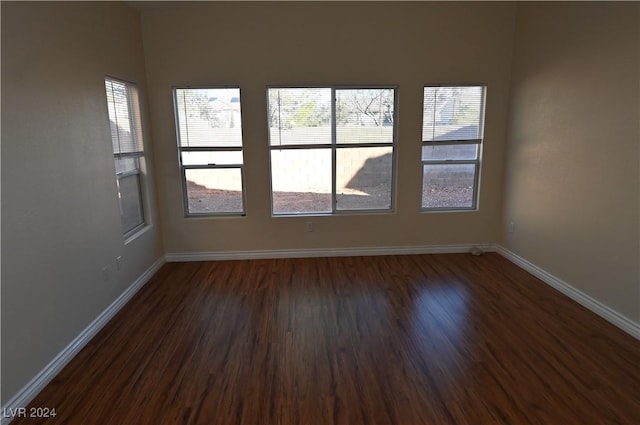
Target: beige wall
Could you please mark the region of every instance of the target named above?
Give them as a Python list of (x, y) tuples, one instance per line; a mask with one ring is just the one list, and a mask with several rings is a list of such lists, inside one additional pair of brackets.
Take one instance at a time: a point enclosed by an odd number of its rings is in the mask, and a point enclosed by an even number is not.
[[(165, 247), (168, 253), (247, 251), (255, 250), (395, 246), (492, 242), (499, 230), (502, 204), (502, 174), (515, 7), (511, 4), (418, 3), (241, 3), (225, 3), (141, 5), (144, 42), (154, 137)], [(396, 213), (389, 214), (291, 218), (272, 218), (270, 208), (269, 163), (266, 117), (266, 86), (279, 84), (399, 84), (399, 132)], [(245, 156), (246, 218), (183, 218), (183, 212), (171, 94), (173, 85), (208, 85), (237, 85), (241, 86)], [(487, 115), (480, 193), (480, 209), (476, 212), (437, 214), (420, 213), (421, 172), (420, 155), (422, 88), (425, 83), (483, 83), (488, 85)], [(315, 232), (306, 233), (305, 221), (314, 221)]]
[[(640, 322), (639, 236), (640, 232), (639, 188), (640, 176), (639, 148), (640, 82), (640, 5), (632, 3), (591, 3), (545, 4), (521, 4), (518, 9), (510, 124), (505, 196), (505, 217), (503, 241), (506, 247), (636, 322)], [(513, 233), (509, 232), (509, 222), (513, 222)]]
[[(136, 12), (119, 3), (2, 3), (2, 405), (25, 385), (163, 253), (428, 245), (501, 241), (506, 247), (633, 320), (640, 323), (640, 82), (639, 4), (518, 4), (500, 3), (259, 3), (141, 4), (142, 30)], [(396, 213), (331, 217), (271, 218), (270, 209), (265, 87), (272, 84), (390, 84), (399, 85), (399, 130)], [(172, 85), (238, 84), (242, 89), (247, 217), (183, 219), (171, 93)], [(486, 131), (483, 152), (479, 212), (420, 214), (420, 150), (422, 86), (427, 84), (483, 83), (488, 86)], [(121, 235), (103, 81), (105, 74), (137, 82), (145, 95), (145, 64), (148, 75), (153, 154), (147, 130), (147, 155), (157, 172), (162, 228), (152, 207), (150, 230), (125, 246)], [(124, 270), (117, 271), (115, 257), (124, 256)], [(101, 268), (109, 267), (110, 281), (103, 282)], [(314, 233), (305, 232), (305, 221), (314, 221)], [(149, 181), (149, 200), (154, 206), (153, 181)]]
[[(155, 211), (151, 211), (152, 226), (140, 237), (125, 246), (122, 236), (104, 86), (105, 74), (140, 83), (144, 93), (144, 66), (138, 14), (125, 6), (117, 3), (2, 3), (2, 310), (2, 405), (38, 373), (93, 320), (163, 254)], [(118, 255), (124, 258), (123, 268), (118, 272), (114, 261)], [(109, 281), (104, 281), (100, 271), (105, 265), (109, 270)]]

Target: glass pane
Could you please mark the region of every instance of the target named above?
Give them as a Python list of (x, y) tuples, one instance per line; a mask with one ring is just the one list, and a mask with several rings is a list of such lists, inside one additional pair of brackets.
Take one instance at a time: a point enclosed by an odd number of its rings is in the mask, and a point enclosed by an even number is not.
[(337, 190), (337, 210), (391, 209), (392, 173), (392, 147), (380, 147), (378, 148), (337, 148), (337, 170), (336, 174)]
[(270, 146), (280, 146), (296, 144), (331, 144), (331, 88), (269, 88), (268, 93), (268, 113)]
[(213, 152), (181, 152), (183, 165), (222, 165), (243, 164), (243, 153), (240, 151), (217, 151)]
[(127, 176), (118, 179), (118, 186), (122, 225), (123, 233), (127, 233), (140, 225), (144, 223), (140, 188), (139, 173)]
[(435, 208), (453, 208), (468, 209), (473, 207), (475, 176), (475, 164), (446, 164), (444, 165), (423, 165), (423, 182), (422, 207), (426, 209)]
[(119, 174), (137, 170), (139, 170), (139, 158), (115, 158), (115, 162), (116, 174)]
[(394, 113), (394, 89), (338, 89), (336, 93), (336, 129), (337, 143), (393, 143), (393, 131), (395, 118)]
[(273, 214), (332, 212), (331, 204), (332, 180), (331, 149), (292, 149), (290, 150), (271, 150), (271, 157)]
[(240, 88), (181, 88), (175, 90), (176, 111), (178, 124), (179, 145), (189, 147), (222, 147), (227, 146), (240, 147), (242, 143), (240, 97)]
[(477, 159), (478, 151), (478, 145), (474, 144), (467, 145), (446, 145), (442, 146), (434, 145), (422, 146), (422, 161), (434, 160), (438, 161), (447, 160), (473, 160)]
[(422, 141), (429, 141), (468, 140), (482, 138), (482, 127), (484, 99), (484, 87), (477, 86), (461, 87), (425, 87), (424, 92)]
[(230, 168), (226, 169), (185, 169), (188, 204), (189, 214), (243, 213), (242, 185), (241, 168)]

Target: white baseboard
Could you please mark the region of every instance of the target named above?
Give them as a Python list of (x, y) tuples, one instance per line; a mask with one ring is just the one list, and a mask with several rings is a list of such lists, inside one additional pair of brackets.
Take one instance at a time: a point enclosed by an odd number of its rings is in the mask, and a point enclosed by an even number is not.
[[(18, 408), (25, 408), (37, 395), (87, 344), (117, 313), (151, 278), (165, 262), (164, 256), (160, 258), (155, 262), (86, 328), (41, 371), (1, 408), (3, 412), (16, 412)], [(2, 416), (1, 425), (9, 424), (13, 418)]]
[(635, 322), (565, 282), (511, 251), (497, 244), (494, 244), (494, 251), (498, 253), (513, 263), (522, 268), (575, 301), (588, 309), (634, 337), (640, 340), (640, 324)]
[(339, 248), (298, 249), (280, 250), (229, 251), (221, 252), (166, 253), (165, 258), (167, 262), (213, 261), (230, 260), (265, 259), (290, 258), (328, 257), (357, 256), (396, 255), (422, 254), (463, 253), (470, 252), (472, 248), (477, 246), (485, 251), (493, 250), (493, 244), (451, 244), (449, 245), (433, 245), (398, 247), (373, 247)]

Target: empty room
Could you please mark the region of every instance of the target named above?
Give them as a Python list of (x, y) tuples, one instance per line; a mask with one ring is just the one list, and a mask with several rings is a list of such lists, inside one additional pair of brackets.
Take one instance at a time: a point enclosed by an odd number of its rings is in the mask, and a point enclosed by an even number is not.
[(479, 425), (484, 424), (597, 425), (640, 424), (640, 2), (386, 2), (382, 1), (200, 2), (23, 2), (1, 1), (1, 384), (2, 424), (311, 424)]

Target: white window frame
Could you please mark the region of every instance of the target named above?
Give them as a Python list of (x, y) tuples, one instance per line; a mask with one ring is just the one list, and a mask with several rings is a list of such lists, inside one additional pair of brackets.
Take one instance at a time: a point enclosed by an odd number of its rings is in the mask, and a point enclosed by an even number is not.
[[(303, 216), (320, 216), (387, 213), (395, 213), (396, 191), (396, 164), (398, 128), (397, 124), (398, 112), (398, 85), (269, 85), (266, 90), (267, 110), (267, 124), (269, 151), (270, 190), (271, 210), (272, 217)], [(278, 213), (274, 212), (272, 155), (271, 151), (288, 150), (297, 149), (331, 149), (332, 175), (331, 211), (313, 212), (286, 212)], [(269, 89), (331, 89), (331, 144), (297, 144), (273, 145), (270, 140), (269, 121)], [(337, 209), (337, 150), (343, 148), (370, 148), (372, 147), (392, 147), (391, 172), (391, 198), (390, 207), (385, 209), (374, 208), (368, 209)], [(393, 128), (392, 132), (393, 138), (391, 143), (337, 143), (336, 96), (336, 90), (365, 90), (370, 89), (393, 90), (394, 96)]]
[[(420, 153), (421, 157), (421, 173), (422, 179), (420, 197), (421, 212), (444, 212), (467, 211), (477, 211), (478, 207), (481, 157), (484, 134), (487, 86), (483, 84), (427, 84), (423, 86), (423, 104), (422, 108), (424, 121), (424, 90), (428, 88), (449, 87), (478, 87), (482, 89), (482, 95), (479, 116), (479, 130), (481, 138), (439, 141), (428, 141), (423, 139), (421, 130), (421, 138), (422, 139)], [(424, 173), (425, 167), (431, 165), (474, 165), (474, 179), (473, 186), (472, 205), (468, 207), (424, 207), (422, 201), (424, 194)], [(472, 160), (468, 159), (426, 160), (422, 159), (422, 148), (430, 146), (455, 146), (458, 145), (476, 145), (476, 158)]]
[[(116, 180), (121, 221), (124, 228), (124, 211), (122, 203), (121, 180), (134, 176), (136, 177), (138, 189), (138, 200), (140, 211), (141, 221), (128, 229), (123, 229), (123, 239), (129, 240), (148, 224), (147, 209), (145, 200), (146, 182), (144, 171), (144, 138), (142, 133), (141, 112), (138, 86), (135, 83), (105, 75), (105, 89), (108, 90), (106, 87), (107, 83), (124, 85), (127, 93), (127, 102), (129, 127), (132, 137), (140, 147), (140, 151), (121, 153), (123, 152), (114, 152), (114, 162), (116, 165)], [(117, 161), (120, 159), (133, 159), (136, 165), (135, 169), (122, 172), (117, 172)], [(117, 117), (111, 116), (108, 107), (108, 117), (111, 122), (114, 117), (116, 126), (117, 126)], [(112, 146), (114, 145), (113, 132), (111, 132)]]
[[(241, 152), (244, 158), (244, 138), (242, 134), (241, 147), (224, 147), (220, 146), (202, 147), (189, 147), (181, 146), (180, 129), (177, 94), (178, 90), (185, 89), (205, 90), (210, 89), (236, 89), (239, 91), (241, 116), (242, 114), (242, 98), (240, 86), (224, 85), (209, 85), (195, 86), (184, 85), (172, 87), (172, 95), (174, 106), (174, 111), (178, 156), (182, 185), (183, 210), (185, 218), (196, 217), (221, 217), (246, 216), (246, 197), (244, 167), (244, 161), (240, 164), (227, 164), (187, 165), (183, 165), (182, 152)], [(230, 212), (211, 212), (201, 213), (189, 211), (189, 204), (186, 171), (195, 169), (240, 169), (241, 186), (242, 210)], [(242, 133), (242, 122), (241, 124), (241, 135)]]

